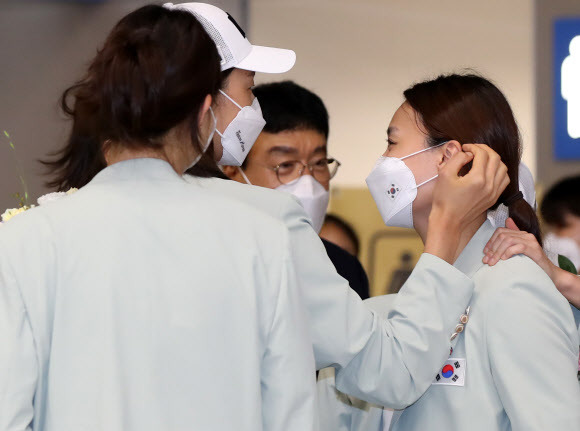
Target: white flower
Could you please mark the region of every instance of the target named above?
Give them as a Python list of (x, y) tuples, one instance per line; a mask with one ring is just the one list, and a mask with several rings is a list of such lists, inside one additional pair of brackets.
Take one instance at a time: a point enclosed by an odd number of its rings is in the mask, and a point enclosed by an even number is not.
[(16, 215), (21, 213), (29, 209), (34, 207), (34, 205), (30, 206), (26, 206), (18, 208), (7, 209), (2, 215), (1, 218), (2, 218), (2, 222), (6, 222)]
[(60, 199), (68, 195), (70, 195), (74, 193), (79, 190), (76, 188), (70, 188), (68, 191), (64, 192), (54, 192), (46, 194), (38, 198), (37, 203), (42, 206)]
[(65, 192), (52, 192), (54, 193), (49, 193), (42, 196), (37, 199), (37, 201), (40, 206), (45, 205), (51, 202), (58, 200), (67, 195)]

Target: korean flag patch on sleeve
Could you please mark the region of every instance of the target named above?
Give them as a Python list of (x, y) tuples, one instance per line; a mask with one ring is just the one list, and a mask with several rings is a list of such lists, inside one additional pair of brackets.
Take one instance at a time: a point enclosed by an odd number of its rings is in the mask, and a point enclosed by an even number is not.
[(449, 358), (445, 363), (437, 375), (431, 385), (436, 385), (465, 386), (466, 359), (454, 358)]

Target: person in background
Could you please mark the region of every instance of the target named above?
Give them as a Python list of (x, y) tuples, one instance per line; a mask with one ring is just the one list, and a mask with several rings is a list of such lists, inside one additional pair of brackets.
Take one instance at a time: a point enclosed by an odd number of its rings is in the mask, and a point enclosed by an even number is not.
[(327, 213), (324, 219), (323, 225), (319, 234), (322, 238), (339, 246), (354, 256), (359, 257), (360, 249), (360, 241), (357, 234), (352, 226), (348, 222), (338, 215)]
[(540, 211), (543, 219), (550, 231), (546, 236), (546, 248), (550, 251), (557, 254), (565, 256), (571, 260), (577, 270), (580, 269), (580, 176), (575, 176), (562, 179), (550, 188), (544, 196), (540, 207)]
[[(275, 189), (292, 194), (299, 200), (312, 221), (314, 229), (320, 233), (328, 206), (330, 181), (335, 175), (340, 165), (338, 161), (328, 157), (328, 142), (329, 128), (328, 113), (322, 100), (314, 93), (290, 81), (258, 85), (253, 90), (255, 96), (259, 99), (266, 124), (241, 167), (233, 166), (224, 166), (224, 173), (230, 178), (239, 182)], [(368, 279), (364, 270), (357, 258), (332, 242), (322, 238), (325, 248), (338, 273), (349, 281), (350, 287), (364, 299), (369, 297)]]
[[(305, 311), (296, 282), (287, 227), (268, 215), (184, 182), (182, 175), (187, 168), (196, 163), (213, 136), (216, 126), (209, 107), (221, 86), (220, 60), (214, 43), (193, 14), (149, 4), (125, 16), (115, 26), (90, 63), (84, 77), (63, 93), (63, 110), (73, 119), (70, 137), (52, 164), (60, 181), (90, 180), (78, 192), (11, 218), (0, 230), (0, 430), (62, 431), (67, 430), (148, 431), (171, 430), (315, 430), (314, 364)], [(97, 174), (88, 169), (103, 164)]]

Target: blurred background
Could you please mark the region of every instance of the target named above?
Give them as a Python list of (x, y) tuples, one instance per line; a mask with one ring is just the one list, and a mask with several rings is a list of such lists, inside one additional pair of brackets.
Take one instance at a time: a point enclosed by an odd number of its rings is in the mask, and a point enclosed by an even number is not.
[[(321, 96), (330, 112), (329, 154), (343, 163), (332, 184), (331, 211), (352, 224), (361, 240), (360, 258), (371, 278), (371, 294), (386, 293), (394, 279), (412, 268), (422, 249), (422, 244), (412, 231), (385, 228), (363, 181), (386, 145), (386, 129), (392, 115), (402, 101), (402, 91), (414, 82), (443, 73), (472, 69), (493, 80), (508, 97), (520, 126), (524, 145), (524, 160), (537, 180), (539, 194), (562, 177), (580, 173), (580, 139), (570, 139), (562, 130), (567, 124), (560, 121), (566, 102), (562, 97), (560, 72), (572, 36), (580, 34), (580, 2), (576, 0), (489, 0), (484, 2), (451, 0), (402, 2), (395, 0), (223, 0), (209, 2), (231, 13), (245, 29), (252, 43), (293, 49), (297, 54), (296, 67), (285, 75), (257, 75), (257, 83), (290, 78)], [(67, 124), (58, 108), (58, 99), (63, 90), (77, 79), (112, 26), (126, 13), (149, 2), (130, 0), (54, 1), (0, 0), (0, 211), (19, 205), (14, 193), (24, 193), (19, 176), (25, 177), (31, 202), (48, 191), (43, 185), (42, 166), (36, 161), (60, 146), (66, 137)], [(580, 69), (576, 81), (580, 94)]]

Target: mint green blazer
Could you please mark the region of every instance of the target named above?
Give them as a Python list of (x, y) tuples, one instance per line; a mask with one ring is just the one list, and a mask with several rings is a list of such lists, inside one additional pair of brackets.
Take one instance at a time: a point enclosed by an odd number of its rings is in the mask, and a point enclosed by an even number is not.
[(313, 430), (315, 426), (314, 397), (314, 363), (306, 316), (294, 275), (287, 228), (279, 221), (248, 206), (187, 183), (167, 163), (156, 159), (139, 159), (118, 163), (105, 169), (77, 193), (19, 215), (0, 227), (0, 430), (68, 431)]
[(395, 310), (388, 319), (384, 319), (366, 307), (356, 293), (351, 290), (347, 281), (338, 275), (310, 221), (302, 208), (290, 194), (226, 180), (186, 177), (190, 183), (234, 201), (241, 202), (283, 221), (290, 231), (291, 252), (301, 293), (309, 313), (309, 323), (317, 369), (331, 366), (336, 369), (336, 386), (342, 391), (358, 398), (395, 408), (403, 408), (415, 402), (429, 387), (441, 363), (447, 358), (452, 344), (450, 337), (461, 315), (465, 310), (473, 293), (473, 281), (467, 275), (440, 259), (428, 254), (423, 254), (405, 286), (404, 293), (399, 295)]

